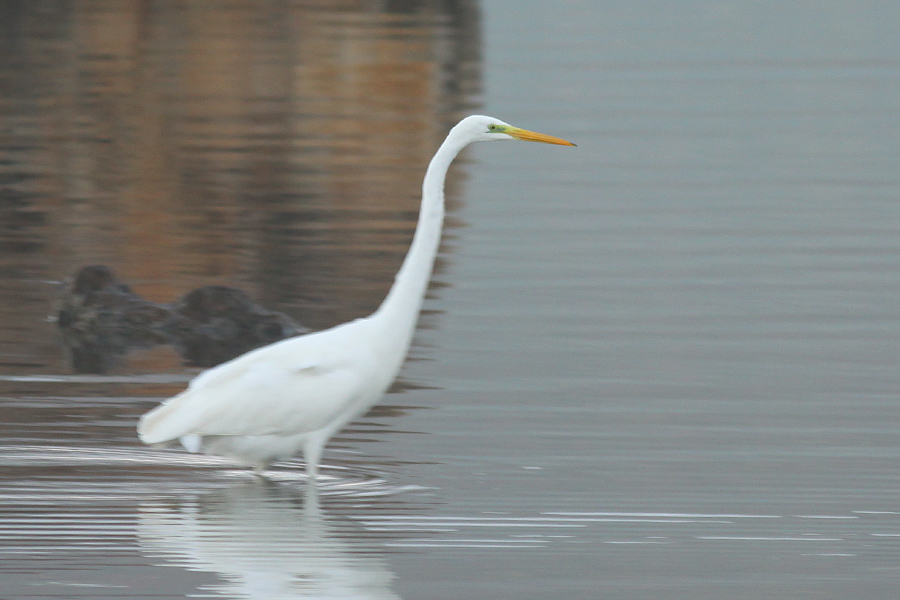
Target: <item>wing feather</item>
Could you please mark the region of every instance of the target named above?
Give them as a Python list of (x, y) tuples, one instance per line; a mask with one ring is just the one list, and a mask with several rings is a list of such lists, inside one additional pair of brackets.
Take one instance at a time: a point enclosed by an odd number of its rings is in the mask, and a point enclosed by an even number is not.
[(347, 331), (358, 321), (316, 334), (286, 340), (251, 352), (201, 374), (192, 381), (184, 392), (168, 400), (142, 417), (138, 429), (141, 440), (149, 444), (164, 442), (188, 435), (292, 435), (316, 430), (330, 423), (366, 393), (366, 376), (372, 359), (356, 345), (349, 347), (347, 341), (359, 340)]

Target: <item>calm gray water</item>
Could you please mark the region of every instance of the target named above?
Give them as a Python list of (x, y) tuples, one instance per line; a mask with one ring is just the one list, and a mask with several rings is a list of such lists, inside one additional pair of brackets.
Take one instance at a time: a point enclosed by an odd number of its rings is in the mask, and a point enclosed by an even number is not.
[[(380, 11), (346, 3), (234, 2), (217, 11), (187, 5), (86, 2), (4, 4), (0, 155), (0, 598), (529, 598), (713, 600), (896, 598), (900, 584), (900, 176), (900, 8), (884, 2), (484, 2), (398, 2)], [(450, 124), (472, 110), (572, 140), (579, 148), (499, 143), (472, 148), (451, 175), (448, 233), (410, 361), (383, 404), (332, 442), (318, 493), (308, 490), (300, 462), (278, 465), (267, 484), (215, 459), (140, 446), (133, 431), (137, 418), (196, 374), (169, 346), (135, 349), (103, 374), (75, 374), (51, 321), (61, 281), (86, 264), (106, 264), (141, 296), (162, 304), (204, 284), (239, 286), (261, 304), (317, 329), (364, 314), (381, 300), (411, 236), (422, 170)]]

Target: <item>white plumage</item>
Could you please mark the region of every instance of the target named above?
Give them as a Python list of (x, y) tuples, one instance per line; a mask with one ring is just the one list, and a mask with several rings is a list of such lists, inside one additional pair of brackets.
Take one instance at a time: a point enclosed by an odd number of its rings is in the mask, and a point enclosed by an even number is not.
[(561, 139), (523, 130), (486, 116), (469, 116), (453, 128), (431, 161), (425, 176), (419, 220), (411, 247), (384, 302), (373, 315), (322, 331), (284, 340), (250, 352), (198, 375), (184, 391), (143, 416), (137, 430), (143, 443), (153, 444), (179, 440), (186, 449), (226, 456), (262, 471), (271, 463), (304, 452), (309, 477), (315, 479), (322, 451), (329, 438), (347, 423), (368, 410), (386, 392), (406, 358), (441, 237), (444, 209), (444, 181), (447, 169), (460, 150), (472, 142), (516, 139), (564, 145), (574, 145)]

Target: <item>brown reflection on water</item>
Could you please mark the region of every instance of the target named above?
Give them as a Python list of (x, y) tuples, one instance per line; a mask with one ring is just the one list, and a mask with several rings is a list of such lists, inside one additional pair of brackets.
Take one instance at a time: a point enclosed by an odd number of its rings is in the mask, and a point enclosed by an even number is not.
[[(414, 227), (424, 166), (452, 123), (471, 107), (479, 86), (479, 31), (475, 1), (370, 2), (234, 1), (228, 3), (95, 1), (64, 3), (4, 2), (1, 9), (0, 79), (5, 89), (0, 105), (0, 325), (0, 371), (10, 373), (59, 371), (61, 360), (53, 325), (47, 322), (57, 291), (53, 284), (88, 264), (107, 264), (139, 294), (155, 302), (169, 302), (202, 285), (220, 284), (238, 287), (269, 309), (282, 311), (314, 330), (364, 315), (376, 307), (389, 287)], [(170, 369), (179, 363), (174, 353), (156, 352), (138, 358), (130, 370)], [(461, 173), (450, 173), (448, 199), (452, 204)]]

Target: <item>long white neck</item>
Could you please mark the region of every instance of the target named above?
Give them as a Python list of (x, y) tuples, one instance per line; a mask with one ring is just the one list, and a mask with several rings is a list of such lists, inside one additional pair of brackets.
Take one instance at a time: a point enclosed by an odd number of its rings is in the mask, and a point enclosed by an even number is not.
[(441, 240), (444, 212), (444, 187), (446, 172), (457, 154), (468, 144), (452, 131), (429, 163), (424, 180), (422, 199), (417, 227), (409, 250), (386, 298), (371, 318), (385, 324), (389, 328), (382, 333), (390, 337), (392, 349), (401, 353), (400, 361), (404, 358), (412, 338), (422, 303), (431, 276), (433, 265)]

